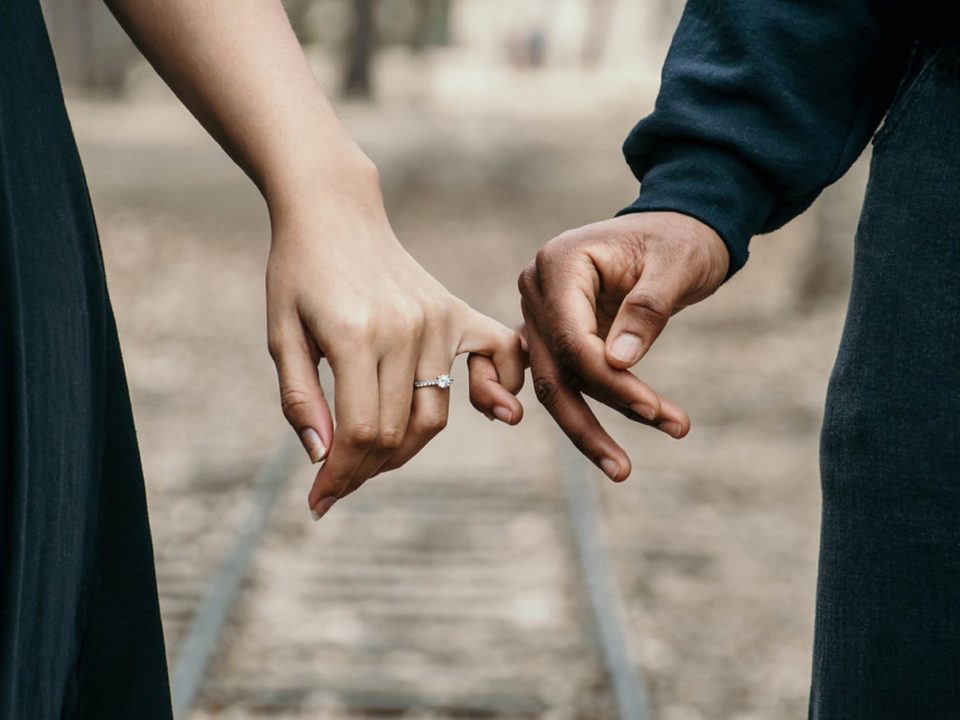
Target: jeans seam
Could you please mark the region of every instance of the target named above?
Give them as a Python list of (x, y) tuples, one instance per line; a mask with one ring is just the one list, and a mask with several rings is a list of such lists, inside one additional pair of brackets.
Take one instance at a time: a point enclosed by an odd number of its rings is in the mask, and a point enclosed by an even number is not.
[[(895, 97), (879, 130), (875, 133), (872, 143), (875, 150), (880, 150), (887, 140), (899, 127), (915, 106), (921, 93), (923, 83), (927, 79), (941, 54), (943, 48), (937, 48), (926, 59), (915, 73), (908, 71)], [(915, 58), (919, 50), (919, 45), (914, 51), (914, 57), (911, 63), (911, 70), (914, 69)]]

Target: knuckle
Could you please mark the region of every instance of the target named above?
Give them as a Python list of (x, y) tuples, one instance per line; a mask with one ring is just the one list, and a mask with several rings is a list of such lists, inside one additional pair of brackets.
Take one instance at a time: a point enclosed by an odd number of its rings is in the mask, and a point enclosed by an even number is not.
[(555, 407), (558, 399), (558, 384), (554, 379), (547, 377), (539, 377), (534, 379), (534, 389), (537, 400), (545, 407), (549, 409)]
[(568, 436), (575, 447), (585, 452), (587, 451), (589, 444), (590, 437), (587, 431), (583, 429), (578, 428), (576, 429), (568, 429)]
[(311, 405), (311, 400), (309, 394), (297, 387), (286, 387), (281, 389), (280, 394), (281, 410), (289, 422), (296, 423), (299, 417), (309, 409)]
[(422, 299), (417, 305), (413, 314), (415, 322), (421, 326), (438, 322), (444, 322), (451, 315), (452, 311), (450, 303), (445, 301), (446, 299), (433, 296), (430, 296)]
[(446, 428), (448, 421), (448, 415), (438, 413), (424, 418), (418, 421), (417, 429), (420, 434), (432, 437), (440, 433)]
[(341, 495), (348, 485), (351, 477), (346, 473), (342, 472), (331, 472), (315, 485), (314, 490), (318, 497), (333, 495), (337, 496)]
[(557, 254), (572, 245), (579, 245), (587, 238), (584, 232), (585, 228), (571, 228), (560, 233), (547, 242), (540, 251), (546, 260), (552, 260)]
[(522, 351), (522, 342), (519, 333), (514, 330), (504, 328), (501, 333), (501, 338), (500, 343), (503, 350), (511, 356), (521, 355)]
[(519, 357), (522, 351), (521, 341), (518, 332), (505, 327), (495, 329), (491, 336), (492, 349), (494, 354), (492, 358), (483, 358), (495, 366), (499, 367), (514, 358)]
[(578, 367), (582, 358), (584, 349), (582, 341), (572, 331), (566, 330), (559, 330), (555, 335), (552, 343), (555, 356), (560, 365), (566, 367)]
[(352, 340), (365, 339), (371, 336), (375, 333), (375, 325), (371, 314), (363, 311), (358, 311), (348, 316), (336, 318), (332, 322), (333, 337), (347, 338)]
[(279, 363), (283, 354), (283, 345), (281, 340), (276, 337), (272, 336), (268, 337), (267, 346), (267, 350), (270, 357), (275, 363)]
[(388, 427), (381, 430), (377, 438), (377, 444), (380, 448), (388, 450), (396, 450), (402, 445), (404, 438), (404, 429), (397, 427)]
[(546, 244), (537, 251), (533, 263), (536, 268), (541, 269), (548, 267), (553, 260), (554, 250), (551, 243)]
[(522, 297), (528, 297), (538, 291), (537, 272), (534, 261), (525, 267), (518, 277), (518, 289)]
[(426, 324), (427, 318), (431, 311), (426, 307), (418, 303), (407, 303), (400, 307), (396, 307), (396, 314), (390, 323), (392, 331), (401, 339), (417, 338), (421, 333)]
[(587, 384), (575, 370), (569, 367), (564, 366), (560, 366), (559, 371), (559, 382), (564, 386), (572, 389), (578, 391), (582, 390)]
[(653, 320), (665, 320), (669, 317), (671, 309), (663, 297), (655, 293), (640, 289), (641, 290), (635, 290), (628, 295), (624, 302), (627, 307), (632, 313), (647, 317)]
[(398, 469), (404, 465), (406, 461), (402, 459), (398, 460), (390, 459), (374, 473), (371, 479), (380, 477), (394, 470)]
[(351, 446), (365, 448), (372, 446), (377, 440), (380, 434), (377, 426), (369, 423), (359, 422), (348, 425), (344, 430), (345, 439)]
[(569, 239), (569, 231), (554, 238), (538, 250), (532, 264), (538, 273), (555, 273), (571, 257), (572, 244)]

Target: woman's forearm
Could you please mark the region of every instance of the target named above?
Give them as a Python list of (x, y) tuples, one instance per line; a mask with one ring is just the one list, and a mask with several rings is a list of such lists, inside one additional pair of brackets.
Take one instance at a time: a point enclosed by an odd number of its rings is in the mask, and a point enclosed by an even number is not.
[(252, 178), (271, 205), (296, 197), (303, 188), (369, 186), (374, 173), (371, 164), (343, 129), (309, 67), (279, 0), (107, 0), (108, 5), (151, 63), (191, 111), (245, 172)]

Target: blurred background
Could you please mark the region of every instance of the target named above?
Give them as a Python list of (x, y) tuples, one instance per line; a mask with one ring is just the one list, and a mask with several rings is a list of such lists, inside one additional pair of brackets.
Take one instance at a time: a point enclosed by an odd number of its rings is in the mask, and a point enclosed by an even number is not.
[[(453, 387), (451, 427), (405, 469), (370, 484), (318, 524), (311, 523), (304, 498), (313, 474), (298, 454), (200, 688), (191, 718), (616, 718), (617, 712), (594, 636), (560, 480), (572, 458), (527, 386), (522, 393), (528, 416), (516, 430), (489, 423), (469, 408), (463, 382)], [(865, 175), (862, 161), (802, 217), (774, 235), (755, 239), (751, 263), (712, 299), (676, 317), (638, 371), (648, 383), (689, 410), (695, 429), (680, 443), (599, 411), (634, 460), (634, 476), (617, 487), (588, 472), (582, 481), (596, 484), (612, 567), (624, 604), (622, 636), (656, 720), (786, 720), (806, 717), (819, 519), (817, 446), (824, 392), (842, 325), (853, 235)], [(399, 237), (427, 268), (478, 309), (512, 325), (520, 320), (514, 278), (542, 244), (562, 230), (610, 216), (633, 199), (637, 185), (622, 160), (619, 146), (632, 125), (652, 108), (663, 58), (683, 3), (674, 0), (288, 0), (287, 10), (317, 76), (330, 93), (345, 124), (381, 169), (386, 202)], [(216, 569), (245, 526), (256, 475), (286, 433), (265, 343), (263, 276), (270, 228), (258, 193), (162, 84), (98, 1), (45, 0), (44, 7), (95, 207), (131, 387), (146, 475), (170, 661), (175, 662)]]

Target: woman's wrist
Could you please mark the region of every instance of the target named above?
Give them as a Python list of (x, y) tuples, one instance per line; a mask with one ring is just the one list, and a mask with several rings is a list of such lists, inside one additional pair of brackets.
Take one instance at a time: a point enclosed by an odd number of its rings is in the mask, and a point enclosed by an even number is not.
[(366, 213), (383, 213), (378, 171), (375, 165), (352, 140), (318, 153), (307, 151), (304, 156), (279, 164), (274, 171), (267, 173), (258, 183), (267, 203), (271, 218), (275, 222), (282, 218), (327, 205), (344, 209), (354, 207)]

